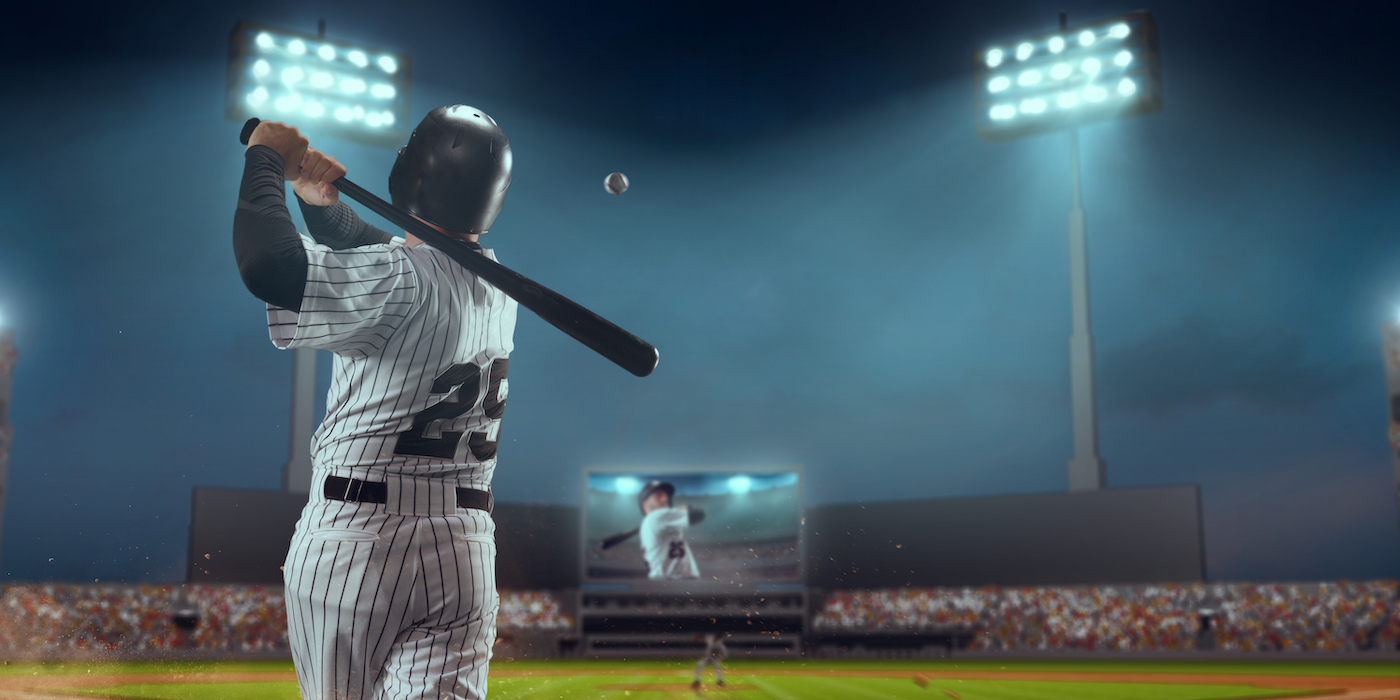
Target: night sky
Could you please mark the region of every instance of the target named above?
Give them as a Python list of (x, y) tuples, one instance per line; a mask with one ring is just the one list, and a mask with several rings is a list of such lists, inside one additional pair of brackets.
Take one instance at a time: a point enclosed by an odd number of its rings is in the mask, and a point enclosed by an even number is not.
[[(228, 33), (240, 19), (312, 33), (324, 17), (328, 36), (412, 55), (412, 120), (443, 104), (468, 103), (494, 116), (512, 140), (515, 177), (503, 211), (484, 242), (507, 265), (561, 292), (659, 347), (662, 361), (653, 376), (636, 379), (522, 309), (494, 489), (499, 501), (579, 504), (582, 468), (803, 468), (808, 504), (1063, 491), (1072, 450), (1069, 399), (1068, 142), (1060, 133), (989, 145), (975, 134), (971, 56), (993, 42), (1053, 29), (1062, 9), (1074, 24), (1141, 8), (1104, 2), (377, 2), (166, 3), (20, 11), (0, 28), (0, 55), (8, 67), (0, 116), (0, 312), (20, 345), (10, 412), (15, 428), (4, 514), (0, 572), (6, 581), (182, 581), (192, 487), (278, 488), (287, 454), (291, 356), (268, 343), (263, 308), (239, 281), (230, 234), (242, 162), (237, 125), (224, 117)], [(1400, 9), (1386, 2), (1230, 3), (1173, 1), (1150, 5), (1162, 38), (1163, 111), (1080, 130), (1103, 455), (1110, 487), (1201, 484), (1209, 579), (1223, 581), (1400, 578), (1400, 533), (1389, 449), (1380, 326), (1400, 309), (1400, 157), (1393, 32)], [(352, 179), (385, 197), (393, 150), (315, 136), (312, 143), (345, 161)], [(605, 193), (602, 179), (625, 171), (633, 187), (620, 197)]]

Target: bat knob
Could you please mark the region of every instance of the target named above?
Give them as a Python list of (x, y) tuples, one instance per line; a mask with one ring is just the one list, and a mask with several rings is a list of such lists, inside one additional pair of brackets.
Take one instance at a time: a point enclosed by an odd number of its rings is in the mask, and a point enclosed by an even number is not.
[(241, 130), (239, 139), (242, 144), (247, 145), (252, 134), (260, 122), (260, 119), (255, 117), (247, 120)]

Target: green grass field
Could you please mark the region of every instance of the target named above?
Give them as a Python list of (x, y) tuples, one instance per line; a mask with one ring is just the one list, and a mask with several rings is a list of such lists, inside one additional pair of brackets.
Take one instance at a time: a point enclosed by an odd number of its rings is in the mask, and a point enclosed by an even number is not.
[[(809, 660), (741, 660), (726, 664), (726, 692), (714, 687), (713, 671), (707, 671), (702, 695), (756, 700), (903, 699), (1022, 700), (1227, 700), (1237, 698), (1276, 698), (1310, 693), (1303, 690), (1261, 687), (1245, 683), (1178, 683), (991, 679), (957, 678), (956, 674), (994, 671), (1114, 674), (1223, 674), (1267, 677), (1294, 676), (1324, 676), (1393, 679), (1400, 689), (1400, 665), (1392, 661), (1279, 661), (1074, 660), (1016, 661), (984, 659), (913, 660)], [(0, 666), (0, 676), (11, 685), (33, 679), (35, 688), (68, 676), (102, 676), (116, 683), (61, 691), (82, 697), (123, 698), (157, 700), (299, 700), (296, 684), (288, 679), (232, 682), (184, 682), (188, 674), (289, 673), (294, 669), (288, 661), (71, 663), (10, 663)], [(561, 660), (493, 661), (489, 697), (502, 700), (559, 699), (693, 700), (691, 660)], [(924, 688), (914, 682), (915, 673), (938, 673)], [(140, 682), (120, 683), (120, 675), (144, 675)], [(150, 682), (149, 674), (167, 675), (175, 682)]]

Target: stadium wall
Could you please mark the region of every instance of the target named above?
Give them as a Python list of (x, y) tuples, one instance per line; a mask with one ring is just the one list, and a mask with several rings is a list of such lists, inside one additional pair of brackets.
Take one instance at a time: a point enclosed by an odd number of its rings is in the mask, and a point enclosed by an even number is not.
[[(896, 586), (1077, 585), (1204, 581), (1206, 577), (1199, 487), (1187, 485), (1071, 493), (1024, 494), (809, 506), (805, 509), (806, 577), (808, 586), (823, 590)], [(193, 493), (188, 581), (192, 583), (280, 584), (286, 549), (306, 496), (278, 491), (196, 488)], [(580, 510), (574, 506), (514, 503), (496, 503), (498, 584), (505, 588), (547, 590), (579, 588)]]
[(256, 584), (281, 586), (283, 582), (282, 570), (296, 523), (308, 499), (306, 493), (287, 493), (281, 491), (195, 487), (192, 496), (187, 582), (203, 584)]
[(1206, 580), (1199, 487), (1191, 485), (1068, 493), (1026, 494), (817, 506), (807, 509), (808, 586), (822, 590), (911, 586), (934, 587), (1000, 585), (1031, 586), (1198, 582)]

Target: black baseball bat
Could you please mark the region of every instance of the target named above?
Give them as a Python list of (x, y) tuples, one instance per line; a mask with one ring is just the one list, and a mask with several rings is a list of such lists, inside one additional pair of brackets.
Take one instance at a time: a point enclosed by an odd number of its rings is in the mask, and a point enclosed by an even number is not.
[(608, 549), (636, 535), (640, 532), (640, 528), (634, 528), (634, 529), (611, 536), (602, 541), (600, 548), (604, 550)]
[[(341, 192), (403, 229), (448, 255), (461, 265), (512, 298), (547, 322), (638, 377), (644, 377), (653, 372), (659, 360), (659, 353), (655, 347), (568, 298), (476, 252), (455, 239), (439, 232), (345, 178), (341, 177), (330, 184)], [(240, 142), (246, 145), (260, 119), (252, 118), (245, 123), (240, 135)]]

